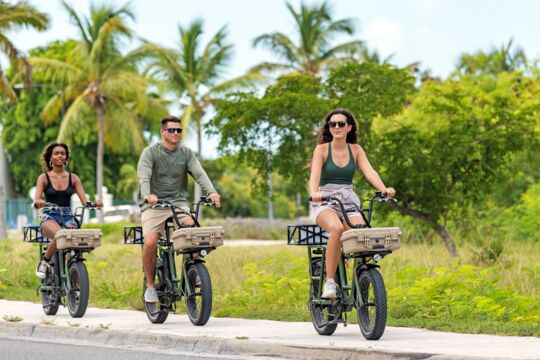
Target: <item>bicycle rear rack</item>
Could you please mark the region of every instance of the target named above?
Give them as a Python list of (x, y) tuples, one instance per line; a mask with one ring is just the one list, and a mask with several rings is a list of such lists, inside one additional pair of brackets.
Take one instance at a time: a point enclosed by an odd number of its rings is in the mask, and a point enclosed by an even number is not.
[(41, 234), (41, 230), (39, 226), (25, 226), (24, 229), (24, 242), (33, 243), (43, 243), (47, 244), (51, 242), (51, 240), (47, 237), (46, 237)]
[(327, 245), (328, 233), (321, 228), (317, 225), (309, 224), (299, 224), (295, 225), (287, 225), (288, 235), (288, 245), (320, 246), (322, 247)]

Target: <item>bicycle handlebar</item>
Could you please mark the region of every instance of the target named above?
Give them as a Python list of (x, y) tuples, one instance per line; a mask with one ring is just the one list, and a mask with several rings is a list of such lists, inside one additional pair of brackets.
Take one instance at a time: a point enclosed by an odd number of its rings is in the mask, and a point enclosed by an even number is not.
[[(397, 202), (397, 200), (393, 198), (388, 198), (388, 194), (385, 192), (376, 191), (371, 197), (369, 201), (368, 215), (367, 218), (364, 214), (363, 209), (358, 208), (357, 204), (353, 204), (356, 209), (360, 214), (365, 222), (367, 227), (371, 227), (371, 220), (373, 208), (373, 203), (377, 198), (379, 202), (386, 202), (390, 201)], [(362, 224), (351, 224), (350, 220), (344, 205), (341, 200), (335, 197), (331, 196), (321, 196), (321, 202), (330, 203), (334, 202), (338, 204), (343, 214), (345, 220), (347, 224), (350, 228), (360, 228)], [(308, 200), (313, 201), (311, 195)]]
[[(214, 202), (206, 196), (202, 196), (198, 202), (194, 203), (195, 207), (195, 213), (188, 212), (174, 205), (169, 201), (161, 199), (158, 199), (157, 203), (150, 206), (153, 208), (170, 208), (173, 215), (173, 218), (178, 227), (182, 227), (176, 213), (181, 212), (190, 216), (194, 221), (197, 226), (201, 226), (198, 221), (199, 211), (200, 206), (215, 206)], [(148, 200), (144, 200), (145, 203), (148, 203)]]

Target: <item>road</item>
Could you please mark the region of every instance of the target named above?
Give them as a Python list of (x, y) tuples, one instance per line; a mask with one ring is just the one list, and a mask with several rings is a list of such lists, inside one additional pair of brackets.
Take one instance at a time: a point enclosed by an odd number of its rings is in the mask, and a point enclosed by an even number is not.
[[(163, 349), (149, 348), (134, 348), (111, 346), (91, 346), (76, 344), (68, 344), (57, 341), (53, 339), (48, 341), (27, 339), (23, 340), (16, 337), (12, 337), (0, 336), (0, 352), (2, 360), (42, 360), (46, 359), (63, 360), (90, 360), (103, 359), (126, 360), (162, 360), (168, 358), (173, 355), (175, 360), (187, 360), (191, 359), (210, 360), (268, 360), (267, 356), (264, 358), (253, 356), (241, 356), (237, 355), (229, 356), (217, 356), (214, 354), (197, 354)], [(274, 360), (281, 360), (278, 358), (271, 358)]]

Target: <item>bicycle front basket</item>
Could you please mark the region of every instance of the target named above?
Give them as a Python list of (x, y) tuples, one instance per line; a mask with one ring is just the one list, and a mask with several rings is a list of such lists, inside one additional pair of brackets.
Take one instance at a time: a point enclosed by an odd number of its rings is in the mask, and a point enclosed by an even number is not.
[(174, 231), (172, 235), (173, 246), (175, 250), (183, 250), (197, 248), (217, 247), (223, 245), (223, 237), (224, 231), (221, 226), (216, 226), (212, 227), (181, 228)]
[(395, 250), (400, 249), (400, 240), (402, 232), (399, 227), (387, 227), (385, 228), (370, 228), (352, 229), (344, 232), (340, 238), (343, 246), (343, 252), (346, 254), (353, 254), (367, 252)]

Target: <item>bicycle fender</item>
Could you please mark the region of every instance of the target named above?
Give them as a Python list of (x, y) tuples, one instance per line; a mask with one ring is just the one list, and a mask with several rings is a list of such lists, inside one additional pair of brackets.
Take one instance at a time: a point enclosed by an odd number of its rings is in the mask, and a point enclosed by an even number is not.
[(363, 264), (359, 267), (360, 271), (365, 271), (374, 268), (380, 268), (380, 265), (376, 264)]

